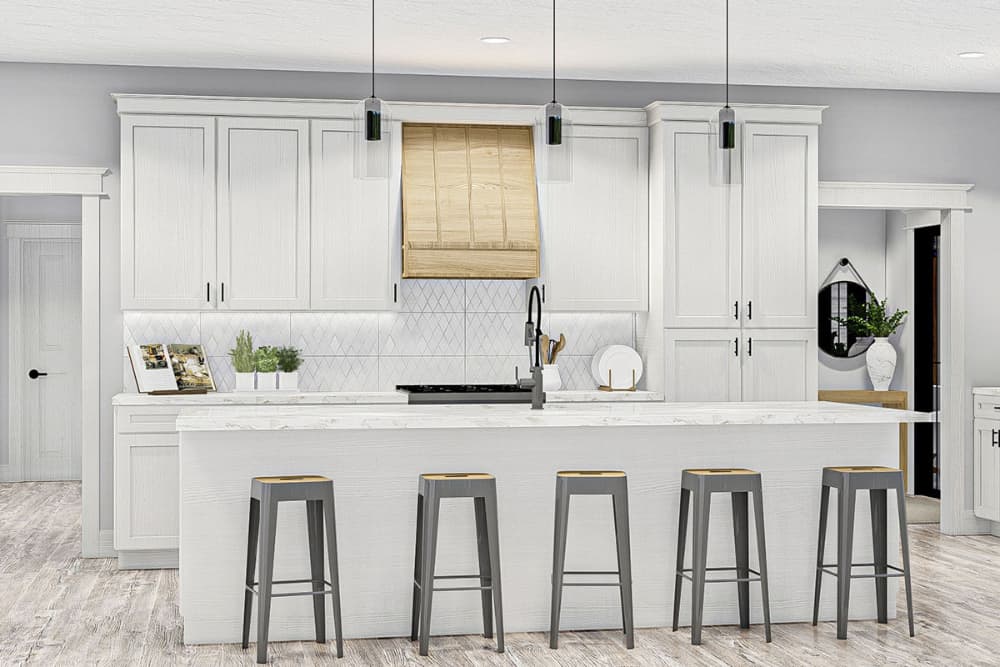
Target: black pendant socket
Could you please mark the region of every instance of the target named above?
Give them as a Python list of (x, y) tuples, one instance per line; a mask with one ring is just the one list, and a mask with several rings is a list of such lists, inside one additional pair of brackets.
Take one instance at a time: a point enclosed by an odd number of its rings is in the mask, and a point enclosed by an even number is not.
[(371, 110), (366, 110), (366, 141), (381, 141), (381, 114), (379, 111)]
[(736, 143), (736, 125), (734, 121), (725, 121), (721, 123), (720, 134), (720, 146), (722, 149), (729, 150), (735, 149)]
[(562, 145), (562, 117), (551, 115), (547, 117), (547, 145)]

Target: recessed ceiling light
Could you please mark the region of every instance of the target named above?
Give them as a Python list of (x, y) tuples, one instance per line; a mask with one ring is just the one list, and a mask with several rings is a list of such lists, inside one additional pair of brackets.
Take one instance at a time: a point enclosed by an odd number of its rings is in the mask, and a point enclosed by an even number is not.
[(480, 41), (487, 44), (503, 44), (508, 43), (512, 40), (508, 37), (500, 36), (483, 36)]
[(972, 51), (969, 52), (964, 52), (958, 53), (958, 57), (965, 59), (974, 59), (983, 58), (986, 54), (982, 52)]

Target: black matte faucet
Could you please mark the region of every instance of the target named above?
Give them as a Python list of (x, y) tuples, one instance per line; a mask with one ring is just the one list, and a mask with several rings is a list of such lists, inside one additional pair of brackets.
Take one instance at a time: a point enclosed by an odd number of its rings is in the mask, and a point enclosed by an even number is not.
[[(543, 390), (543, 375), (541, 359), (541, 336), (542, 302), (541, 293), (537, 286), (533, 286), (530, 292), (527, 311), (527, 321), (525, 327), (525, 344), (529, 349), (530, 357), (532, 345), (534, 346), (534, 357), (530, 371), (532, 375), (530, 379), (519, 380), (519, 385), (524, 388), (532, 388), (532, 409), (542, 409), (545, 401), (545, 394)], [(535, 320), (532, 319), (532, 308), (535, 304)]]

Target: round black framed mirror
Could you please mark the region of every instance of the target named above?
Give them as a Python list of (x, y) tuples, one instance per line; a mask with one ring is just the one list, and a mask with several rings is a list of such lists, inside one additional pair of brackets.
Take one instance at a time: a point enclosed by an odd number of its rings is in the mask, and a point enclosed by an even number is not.
[(841, 358), (852, 358), (863, 354), (873, 342), (874, 338), (858, 336), (849, 330), (847, 326), (837, 320), (848, 317), (850, 303), (861, 304), (867, 303), (870, 297), (868, 290), (861, 284), (851, 281), (839, 281), (827, 284), (820, 289), (818, 301), (818, 339), (820, 349), (831, 356)]

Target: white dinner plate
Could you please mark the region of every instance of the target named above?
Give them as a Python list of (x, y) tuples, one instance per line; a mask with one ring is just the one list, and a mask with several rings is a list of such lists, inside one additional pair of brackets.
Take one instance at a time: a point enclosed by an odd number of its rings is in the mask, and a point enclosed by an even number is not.
[(638, 384), (643, 372), (643, 365), (641, 357), (633, 348), (623, 345), (610, 345), (598, 350), (592, 359), (591, 368), (592, 375), (599, 385), (607, 385), (609, 380), (609, 370), (611, 375), (612, 389), (630, 389), (633, 385), (633, 370), (635, 374), (634, 381)]

